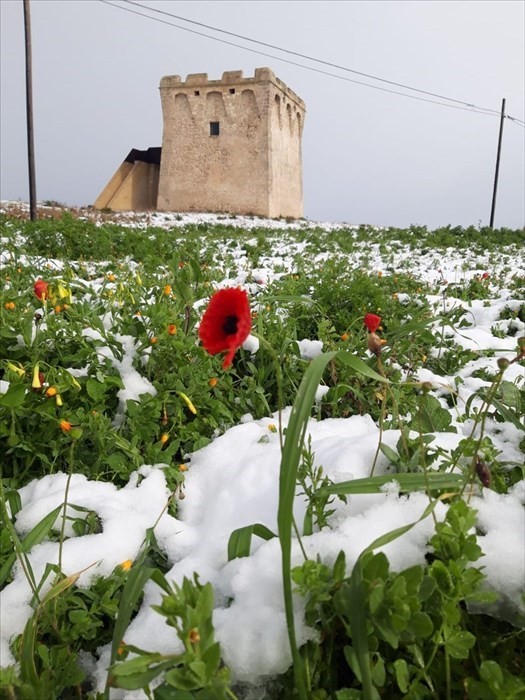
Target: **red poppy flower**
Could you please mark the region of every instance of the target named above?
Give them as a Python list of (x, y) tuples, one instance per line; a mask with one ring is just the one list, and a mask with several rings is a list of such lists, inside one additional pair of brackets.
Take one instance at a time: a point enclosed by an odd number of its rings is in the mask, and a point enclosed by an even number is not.
[(38, 299), (42, 300), (44, 295), (48, 296), (47, 295), (48, 283), (40, 279), (35, 282), (34, 287), (34, 292)]
[(249, 302), (246, 292), (238, 288), (226, 288), (218, 291), (213, 295), (199, 327), (199, 336), (205, 349), (212, 355), (225, 351), (226, 355), (223, 362), (224, 370), (231, 365), (235, 353), (249, 335), (251, 327), (251, 318)]
[(374, 333), (378, 328), (381, 323), (381, 318), (376, 315), (371, 313), (367, 313), (364, 317), (364, 324), (369, 332)]

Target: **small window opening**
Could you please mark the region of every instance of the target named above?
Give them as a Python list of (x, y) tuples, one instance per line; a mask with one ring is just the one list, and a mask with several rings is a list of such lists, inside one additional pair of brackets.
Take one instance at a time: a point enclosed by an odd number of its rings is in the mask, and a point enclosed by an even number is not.
[(199, 90), (195, 90), (194, 93), (195, 96), (199, 96), (200, 95), (200, 91)]
[(235, 88), (230, 88), (229, 91), (230, 94), (235, 94), (236, 90), (235, 92)]
[(210, 122), (210, 136), (218, 136), (220, 132), (220, 123), (218, 122)]

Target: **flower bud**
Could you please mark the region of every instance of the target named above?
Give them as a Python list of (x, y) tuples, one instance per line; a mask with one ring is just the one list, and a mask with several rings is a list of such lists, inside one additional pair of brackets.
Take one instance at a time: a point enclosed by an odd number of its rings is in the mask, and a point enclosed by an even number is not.
[(7, 364), (7, 368), (11, 371), (15, 372), (17, 374), (21, 377), (25, 375), (25, 372), (22, 367), (18, 367), (9, 361)]
[(34, 287), (34, 294), (38, 299), (43, 301), (47, 298), (48, 294), (48, 283), (40, 279), (35, 282)]
[(382, 345), (384, 344), (379, 336), (376, 333), (372, 332), (368, 336), (368, 343), (367, 343), (369, 351), (377, 356), (379, 356), (381, 352)]
[(39, 370), (39, 363), (36, 363), (33, 370), (32, 387), (34, 389), (41, 389), (42, 387), (42, 383)]
[(480, 480), (482, 484), (485, 488), (489, 488), (491, 484), (491, 474), (489, 469), (487, 465), (481, 461), (477, 456), (475, 468), (476, 473)]
[(498, 358), (497, 362), (498, 368), (502, 371), (503, 371), (509, 367), (510, 362), (507, 358), (501, 357), (503, 358)]

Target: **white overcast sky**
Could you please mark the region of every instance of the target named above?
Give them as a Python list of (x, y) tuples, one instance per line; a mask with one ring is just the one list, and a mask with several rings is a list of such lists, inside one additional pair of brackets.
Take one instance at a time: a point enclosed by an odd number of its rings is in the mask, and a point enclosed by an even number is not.
[[(410, 99), (347, 82), (278, 60), (283, 57), (355, 80), (367, 79), (193, 26), (198, 30), (275, 56), (262, 56), (126, 12), (97, 0), (31, 0), (37, 197), (74, 205), (91, 205), (130, 149), (162, 145), (162, 117), (158, 86), (163, 75), (205, 72), (215, 80), (226, 70), (242, 69), (248, 78), (256, 67), (268, 66), (307, 103), (303, 142), (304, 215), (309, 219), (400, 226), (423, 224), (428, 226), (489, 224), (499, 118)], [(432, 0), (295, 1), (212, 1), (142, 0), (142, 4), (349, 68), (498, 111), (505, 96), (509, 114), (524, 121), (525, 3), (520, 0)], [(1, 38), (1, 162), (0, 198), (28, 200), (25, 102), (23, 0), (0, 0)], [(519, 227), (525, 224), (525, 128), (505, 119), (495, 226)], [(164, 20), (191, 28), (190, 24), (156, 14)], [(124, 7), (125, 0), (111, 0)]]

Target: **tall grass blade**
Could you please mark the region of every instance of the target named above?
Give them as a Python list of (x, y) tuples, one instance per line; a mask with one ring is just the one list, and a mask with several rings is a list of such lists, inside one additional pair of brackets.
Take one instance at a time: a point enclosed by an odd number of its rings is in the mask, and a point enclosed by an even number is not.
[[(145, 561), (154, 540), (153, 528), (149, 528), (146, 532), (146, 536), (144, 546), (130, 569), (122, 592), (114, 628), (112, 642), (109, 665), (110, 669), (115, 663), (117, 658), (117, 651), (129, 624), (134, 610), (147, 582), (151, 578), (165, 590), (167, 584), (157, 569), (145, 565)], [(105, 690), (102, 696), (104, 700), (109, 700), (111, 674), (108, 673)]]
[(355, 371), (377, 381), (386, 382), (387, 380), (377, 373), (359, 358), (345, 351), (320, 354), (308, 366), (298, 390), (291, 412), (281, 459), (279, 484), (278, 529), (281, 548), (283, 588), (287, 627), (293, 661), (296, 689), (301, 700), (306, 700), (307, 683), (303, 661), (297, 646), (294, 622), (291, 573), (291, 559), (293, 508), (298, 468), (300, 462), (305, 434), (316, 390), (328, 363), (336, 359), (348, 365)]
[(408, 474), (392, 474), (369, 477), (336, 483), (320, 488), (317, 493), (321, 495), (336, 495), (380, 493), (386, 483), (396, 482), (399, 486), (401, 492), (410, 492), (420, 490), (432, 490), (455, 489), (460, 488), (464, 481), (464, 476), (460, 474), (437, 473), (423, 474), (413, 473)]
[[(17, 557), (20, 559), (28, 552), (34, 546), (42, 542), (49, 534), (63, 506), (60, 505), (44, 517), (26, 536), (23, 540), (20, 540), (12, 523), (5, 512), (6, 520), (5, 526), (8, 530), (14, 545), (15, 551), (5, 561), (0, 570), (0, 587), (4, 585), (9, 575)], [(36, 582), (33, 580), (34, 587), (36, 588)], [(29, 562), (26, 559), (26, 566)]]

